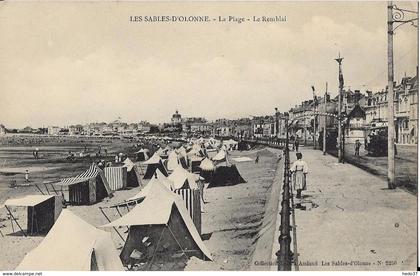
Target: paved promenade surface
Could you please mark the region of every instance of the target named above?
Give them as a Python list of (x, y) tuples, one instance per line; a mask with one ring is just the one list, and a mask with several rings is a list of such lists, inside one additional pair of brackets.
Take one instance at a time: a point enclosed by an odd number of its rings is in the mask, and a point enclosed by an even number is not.
[[(300, 270), (415, 270), (417, 257), (417, 215), (416, 211), (417, 205), (416, 197), (400, 189), (388, 190), (386, 181), (350, 164), (337, 164), (336, 158), (329, 155), (323, 156), (321, 152), (302, 148), (303, 158), (308, 163), (310, 172), (308, 176), (307, 189), (303, 194), (302, 205), (307, 206), (306, 210), (296, 209), (297, 239), (299, 256)], [(291, 162), (296, 160), (295, 153), (291, 151)]]

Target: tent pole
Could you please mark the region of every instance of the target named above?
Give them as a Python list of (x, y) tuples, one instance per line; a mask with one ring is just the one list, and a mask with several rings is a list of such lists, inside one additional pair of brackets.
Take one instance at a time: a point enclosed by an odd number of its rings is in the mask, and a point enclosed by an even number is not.
[(186, 256), (187, 260), (189, 259), (188, 255), (186, 253), (179, 242), (178, 241), (170, 228), (168, 224), (167, 226), (173, 237), (179, 246), (184, 255)]
[(50, 184), (55, 194), (58, 195), (58, 193), (55, 188), (53, 184)]
[[(5, 207), (9, 213), (10, 217), (11, 215), (11, 220), (13, 217), (13, 219), (17, 225), (24, 235), (26, 238), (27, 236), (27, 235), (23, 230), (13, 215), (8, 207), (5, 205)], [(13, 224), (12, 225), (13, 227)]]
[[(122, 216), (122, 215), (119, 210), (119, 206), (116, 206), (116, 209), (118, 213), (120, 216), (121, 218)], [(129, 230), (129, 226), (127, 226), (127, 230)]]
[[(108, 221), (110, 224), (111, 222), (111, 221), (102, 209), (102, 207), (99, 207), (100, 210), (104, 216)], [(116, 228), (116, 227), (113, 226), (113, 228), (121, 239), (125, 242), (125, 240)]]
[(11, 222), (12, 230), (13, 234), (15, 232), (12, 218), (9, 214), (10, 223)]
[(51, 193), (49, 191), (47, 185), (44, 184), (45, 189), (46, 188), (48, 195)]
[(31, 217), (32, 221), (31, 228), (31, 234), (33, 234), (34, 230), (34, 220), (35, 206), (31, 208), (33, 209), (32, 212)]
[(35, 184), (36, 188), (40, 191), (42, 195), (45, 195), (43, 191), (41, 190), (37, 184)]
[(150, 270), (153, 264), (154, 258), (156, 253), (161, 240), (163, 236), (163, 233), (165, 229), (165, 227), (163, 227), (160, 237), (157, 243), (154, 251), (153, 254), (152, 258), (150, 262), (149, 270)]

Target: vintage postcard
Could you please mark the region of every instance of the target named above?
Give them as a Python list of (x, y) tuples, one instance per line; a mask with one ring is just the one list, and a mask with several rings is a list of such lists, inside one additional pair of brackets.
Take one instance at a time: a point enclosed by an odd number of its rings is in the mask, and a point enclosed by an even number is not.
[(5, 275), (39, 275), (53, 271), (394, 271), (413, 276), (418, 267), (418, 226), (417, 222), (418, 170), (418, 1), (277, 1), (263, 2), (231, 1), (4, 1), (0, 3), (0, 270)]

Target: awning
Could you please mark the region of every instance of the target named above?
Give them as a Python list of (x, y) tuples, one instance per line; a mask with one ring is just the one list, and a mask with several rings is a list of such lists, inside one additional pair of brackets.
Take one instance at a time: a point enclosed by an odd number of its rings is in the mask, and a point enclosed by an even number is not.
[(67, 178), (63, 179), (59, 182), (53, 185), (65, 186), (69, 186), (83, 182), (87, 181), (92, 178), (84, 178), (75, 177), (71, 178)]
[(37, 205), (55, 196), (52, 195), (29, 195), (21, 198), (9, 199), (3, 204), (6, 206), (25, 207), (32, 207)]

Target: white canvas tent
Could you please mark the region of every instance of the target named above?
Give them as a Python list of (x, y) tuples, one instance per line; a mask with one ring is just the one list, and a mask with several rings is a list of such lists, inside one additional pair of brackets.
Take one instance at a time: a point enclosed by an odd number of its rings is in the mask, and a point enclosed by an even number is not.
[(201, 161), (199, 168), (203, 171), (214, 171), (215, 169), (215, 167), (213, 163), (210, 159), (206, 158), (205, 159)]
[(145, 187), (138, 193), (134, 196), (128, 199), (130, 200), (134, 200), (145, 197), (150, 191), (153, 185), (161, 185), (163, 184), (168, 191), (172, 191), (173, 189), (173, 182), (171, 181), (166, 177), (159, 171), (156, 172), (157, 177), (152, 177)]
[(28, 253), (16, 269), (18, 271), (90, 271), (94, 270), (107, 271), (120, 271), (124, 270), (121, 261), (115, 248), (110, 233), (98, 229), (78, 217), (68, 210), (63, 210), (60, 216), (43, 241), (34, 249)]
[(168, 179), (172, 181), (174, 189), (198, 189), (197, 181), (197, 177), (183, 168), (182, 168), (179, 164), (169, 176)]
[(123, 163), (124, 165), (122, 166), (127, 168), (127, 186), (130, 187), (136, 187), (141, 186), (141, 176), (140, 171), (138, 166), (128, 158), (126, 158)]
[(179, 159), (178, 155), (175, 151), (171, 151), (169, 154), (168, 158), (167, 167), (168, 170), (173, 171), (178, 165), (179, 167)]
[(141, 242), (146, 235), (153, 240), (154, 252), (160, 252), (167, 253), (173, 251), (182, 251), (187, 257), (194, 256), (205, 259), (211, 260), (211, 255), (202, 240), (191, 218), (190, 217), (182, 199), (177, 195), (166, 188), (160, 180), (156, 179), (147, 192), (143, 201), (135, 206), (130, 212), (118, 219), (101, 227), (111, 227), (128, 226), (130, 230), (128, 235), (127, 240), (121, 253), (121, 258), (125, 264), (129, 261), (131, 253), (136, 249), (141, 251)]
[(168, 173), (164, 165), (163, 166), (163, 162), (158, 153), (156, 152), (151, 158), (144, 162), (142, 163), (147, 165), (146, 172), (144, 176), (144, 179), (148, 179), (152, 178), (156, 170), (160, 170), (161, 171), (163, 175), (167, 176), (169, 174)]
[(137, 161), (145, 161), (149, 159), (149, 150), (147, 149), (143, 149), (143, 148), (141, 149), (135, 153), (136, 155)]
[(226, 160), (226, 151), (224, 151), (223, 149), (221, 150), (212, 158), (213, 160), (214, 161), (221, 162)]

